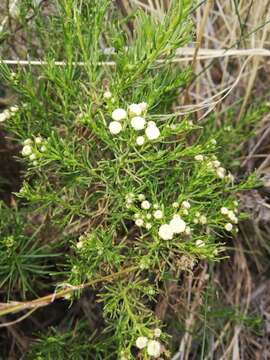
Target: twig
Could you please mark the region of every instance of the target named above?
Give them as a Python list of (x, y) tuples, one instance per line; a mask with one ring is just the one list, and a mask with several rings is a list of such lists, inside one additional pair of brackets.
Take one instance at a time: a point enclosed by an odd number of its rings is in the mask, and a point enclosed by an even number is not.
[[(207, 60), (216, 58), (235, 57), (257, 56), (270, 57), (270, 50), (263, 48), (241, 49), (234, 49), (230, 50), (222, 49), (206, 49), (200, 48), (197, 53), (196, 60)], [(12, 65), (31, 66), (44, 66), (49, 64), (49, 61), (37, 60), (21, 60), (1, 59), (0, 64)], [(171, 61), (176, 63), (178, 62), (193, 61), (194, 56), (195, 48), (179, 48), (176, 53), (176, 57)], [(117, 64), (113, 61), (103, 61), (98, 63), (98, 65), (103, 66), (114, 66)], [(64, 61), (54, 61), (54, 65), (59, 66), (67, 66), (67, 63)], [(78, 61), (70, 63), (74, 66), (86, 66), (85, 62)], [(162, 63), (166, 60), (157, 60), (157, 63)]]
[(116, 278), (128, 273), (132, 272), (138, 269), (137, 265), (112, 274), (92, 280), (87, 283), (78, 285), (79, 286), (73, 286), (68, 288), (36, 299), (31, 301), (21, 302), (13, 304), (6, 304), (1, 306), (0, 311), (0, 316), (7, 315), (7, 314), (19, 312), (28, 309), (35, 309), (46, 306), (50, 304), (56, 300), (56, 299), (63, 298), (67, 295), (75, 291), (81, 290), (89, 287), (101, 282), (109, 281)]

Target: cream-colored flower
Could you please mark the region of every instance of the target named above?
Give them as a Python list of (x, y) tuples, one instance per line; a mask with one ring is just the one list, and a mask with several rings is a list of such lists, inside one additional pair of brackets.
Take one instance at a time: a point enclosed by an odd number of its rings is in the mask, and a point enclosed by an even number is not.
[(162, 333), (161, 329), (157, 328), (155, 328), (154, 331), (154, 336), (156, 337), (160, 337)]
[(161, 352), (161, 346), (159, 342), (155, 340), (150, 340), (147, 345), (147, 351), (148, 355), (153, 356), (151, 357), (158, 358), (160, 356)]
[(186, 224), (184, 220), (178, 215), (174, 215), (172, 220), (170, 221), (169, 225), (171, 229), (174, 234), (179, 234), (184, 232), (186, 227)]
[(139, 218), (137, 219), (136, 219), (135, 223), (138, 227), (142, 227), (144, 223), (143, 220), (144, 219)]
[(145, 200), (141, 203), (141, 208), (145, 210), (146, 210), (150, 209), (151, 205), (149, 201)]
[(141, 106), (139, 105), (141, 104), (131, 104), (130, 106), (129, 104), (128, 111), (130, 116), (139, 116), (141, 115), (143, 111)]
[(157, 139), (160, 135), (160, 133), (159, 129), (155, 126), (150, 126), (148, 125), (145, 132), (146, 135), (149, 140), (153, 140)]
[(183, 208), (188, 210), (188, 208), (189, 210), (191, 206), (189, 202), (189, 201), (183, 201), (181, 205)]
[(195, 243), (197, 247), (204, 247), (205, 245), (204, 241), (200, 240), (197, 240)]
[(37, 145), (41, 144), (43, 140), (42, 137), (38, 136), (40, 137), (35, 137), (34, 140)]
[(224, 207), (223, 206), (220, 210), (221, 214), (223, 215), (227, 215), (229, 212), (228, 208)]
[(141, 201), (145, 200), (145, 195), (143, 194), (139, 194), (138, 197), (139, 201)]
[(153, 214), (154, 218), (158, 220), (163, 218), (163, 211), (158, 209), (159, 210), (155, 210)]
[(127, 114), (126, 110), (125, 110), (121, 108), (117, 108), (119, 109), (115, 109), (112, 113), (112, 119), (116, 121), (120, 121), (124, 119), (126, 119), (127, 115)]
[(104, 98), (107, 99), (107, 100), (112, 98), (112, 93), (109, 91), (105, 91), (103, 95)]
[(32, 140), (28, 138), (29, 139), (24, 140), (23, 145), (28, 145), (32, 144)]
[(145, 348), (148, 342), (148, 338), (144, 336), (141, 336), (137, 338), (136, 343), (136, 347), (140, 349), (141, 349)]
[(197, 155), (193, 158), (197, 161), (203, 161), (204, 160), (204, 156), (199, 154), (200, 155)]
[(212, 163), (213, 166), (217, 168), (219, 168), (221, 164), (220, 161), (216, 160), (213, 160)]
[(138, 104), (140, 107), (142, 112), (145, 112), (147, 110), (148, 106), (149, 105), (145, 102), (142, 102)]
[(188, 235), (192, 234), (191, 233), (191, 229), (188, 225), (185, 230), (185, 234)]
[(199, 219), (199, 222), (204, 225), (207, 223), (207, 219), (205, 215), (201, 215)]
[(231, 230), (232, 232), (233, 226), (231, 223), (227, 223), (227, 225), (226, 223), (224, 227), (225, 229), (225, 230), (230, 232)]
[(164, 224), (160, 226), (158, 233), (161, 239), (166, 240), (171, 240), (173, 237), (173, 232), (171, 226), (167, 224)]
[(145, 126), (146, 122), (144, 118), (140, 116), (136, 116), (131, 119), (131, 125), (135, 130), (140, 131), (138, 130), (143, 130)]
[(109, 127), (109, 131), (112, 133), (110, 134), (116, 135), (120, 133), (122, 129), (122, 126), (120, 122), (116, 121), (112, 121), (111, 123), (110, 121)]
[(137, 145), (142, 146), (144, 144), (145, 140), (144, 136), (138, 136), (136, 140)]
[(41, 146), (40, 150), (41, 152), (45, 152), (47, 149), (45, 145), (44, 145), (42, 146)]
[(146, 229), (149, 230), (152, 228), (152, 224), (150, 223), (146, 223), (145, 226)]
[(151, 120), (152, 121), (149, 121), (147, 125), (148, 127), (155, 126), (156, 127), (157, 126), (155, 122)]
[(223, 179), (225, 177), (226, 173), (226, 172), (225, 168), (221, 167), (218, 167), (216, 171), (217, 176), (221, 179)]
[(28, 155), (32, 154), (32, 147), (29, 145), (25, 145), (22, 150), (22, 155), (25, 156), (30, 156)]
[(30, 160), (32, 161), (36, 159), (36, 154), (32, 153), (29, 157)]

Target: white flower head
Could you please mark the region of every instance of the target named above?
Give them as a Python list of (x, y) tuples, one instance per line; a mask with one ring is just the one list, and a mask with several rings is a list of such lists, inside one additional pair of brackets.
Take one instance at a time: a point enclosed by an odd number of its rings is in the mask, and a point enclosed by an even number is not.
[(127, 113), (126, 110), (125, 110), (121, 108), (117, 108), (119, 109), (115, 109), (112, 113), (112, 119), (116, 121), (120, 121), (126, 118), (127, 117)]
[(174, 208), (178, 208), (179, 207), (179, 203), (177, 202), (173, 202), (172, 207)]
[(147, 345), (147, 351), (148, 355), (153, 356), (151, 357), (158, 358), (160, 356), (161, 352), (161, 346), (159, 342), (155, 340), (150, 340)]
[(109, 91), (105, 91), (103, 95), (104, 98), (107, 99), (111, 99), (112, 97), (112, 93)]
[(40, 149), (41, 152), (45, 152), (47, 149), (45, 145), (43, 145)]
[(160, 226), (158, 233), (161, 239), (166, 240), (171, 240), (173, 237), (173, 231), (170, 225), (166, 224), (164, 224)]
[(138, 130), (143, 130), (145, 126), (146, 122), (144, 118), (140, 116), (136, 116), (131, 119), (131, 125), (135, 130), (140, 131)]
[(0, 114), (0, 122), (4, 122), (6, 120), (10, 117), (10, 113), (6, 110), (4, 111)]
[(32, 144), (32, 140), (28, 138), (29, 139), (24, 140), (23, 145), (28, 145)]
[(149, 121), (147, 124), (148, 127), (153, 126), (157, 127), (155, 126), (157, 126), (155, 122), (153, 121)]
[(142, 227), (144, 223), (143, 220), (144, 219), (139, 218), (137, 219), (136, 219), (135, 223), (138, 227)]
[(228, 213), (228, 218), (235, 223), (238, 223), (238, 219), (234, 212), (230, 210)]
[(188, 210), (188, 208), (189, 210), (191, 206), (189, 202), (189, 201), (183, 201), (181, 205), (183, 208)]
[(204, 241), (200, 240), (197, 240), (195, 243), (197, 247), (204, 247), (205, 245)]
[(81, 241), (78, 241), (76, 245), (77, 249), (80, 249), (78, 250), (82, 249), (83, 245), (83, 241), (79, 240)]
[(172, 220), (170, 221), (169, 225), (172, 230), (173, 233), (175, 234), (179, 234), (184, 232), (186, 227), (186, 224), (184, 220), (178, 215), (174, 215)]
[(146, 223), (145, 226), (146, 229), (149, 230), (152, 228), (152, 224), (150, 223)]
[(139, 201), (144, 201), (145, 199), (145, 195), (143, 194), (139, 194), (138, 197)]
[(22, 155), (25, 156), (30, 156), (28, 155), (32, 154), (32, 147), (29, 145), (25, 145), (22, 150)]
[(216, 143), (218, 142), (214, 139), (211, 139), (211, 143), (214, 145), (218, 144)]
[(229, 181), (233, 182), (235, 179), (235, 177), (230, 173), (228, 173), (227, 178)]
[(204, 225), (207, 223), (207, 219), (205, 215), (201, 215), (199, 219), (200, 223)]
[(229, 212), (228, 208), (224, 207), (223, 206), (220, 210), (221, 214), (223, 215), (227, 215)]
[(232, 231), (233, 227), (234, 226), (230, 223), (227, 223), (227, 225), (226, 223), (224, 227), (226, 231)]
[(216, 160), (212, 161), (212, 165), (217, 168), (220, 167), (221, 163), (219, 162), (221, 161)]
[(154, 218), (158, 220), (163, 218), (163, 214), (162, 210), (155, 210), (153, 214)]
[(110, 121), (109, 127), (109, 131), (112, 133), (110, 134), (116, 135), (120, 133), (122, 129), (122, 126), (120, 122), (116, 121), (112, 121), (111, 123)]
[(141, 208), (145, 210), (150, 209), (151, 205), (149, 201), (145, 200), (141, 203)]
[(148, 342), (148, 338), (144, 336), (141, 336), (137, 338), (136, 343), (136, 347), (140, 349), (141, 349), (145, 348)]
[(221, 167), (218, 167), (216, 171), (217, 176), (221, 179), (223, 179), (225, 177), (226, 173), (226, 172), (225, 168)]
[(34, 140), (37, 145), (41, 144), (43, 140), (42, 137), (38, 136), (40, 137), (35, 137)]
[(160, 135), (160, 130), (155, 126), (150, 125), (150, 126), (148, 125), (145, 132), (146, 135), (149, 140), (153, 140), (157, 139)]
[(160, 337), (162, 333), (161, 329), (157, 328), (155, 329), (154, 330), (154, 336), (156, 337)]
[(34, 160), (36, 161), (33, 161), (33, 166), (37, 166), (38, 165), (38, 161)]
[(204, 160), (204, 156), (199, 154), (200, 155), (197, 155), (193, 158), (197, 161), (203, 161)]
[(130, 117), (131, 116), (139, 116), (141, 115), (143, 111), (140, 105), (141, 104), (132, 104), (130, 105), (129, 105), (128, 109)]
[(192, 234), (191, 233), (191, 229), (188, 225), (185, 230), (185, 234), (188, 235)]
[(145, 140), (144, 136), (138, 136), (136, 140), (137, 145), (142, 146), (144, 144)]
[(146, 102), (142, 102), (138, 104), (140, 107), (142, 112), (145, 112), (148, 108), (148, 104)]
[(36, 159), (36, 154), (32, 153), (29, 157), (30, 160), (32, 161)]

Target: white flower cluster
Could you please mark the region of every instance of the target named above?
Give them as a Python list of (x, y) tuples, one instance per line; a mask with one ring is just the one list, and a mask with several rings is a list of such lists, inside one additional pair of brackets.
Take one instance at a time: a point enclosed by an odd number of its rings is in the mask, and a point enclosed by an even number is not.
[[(137, 338), (136, 343), (136, 347), (141, 350), (145, 348), (146, 348), (147, 353), (150, 357), (157, 358), (159, 357), (162, 351), (162, 348), (160, 342), (156, 340), (149, 339), (145, 336), (141, 336)], [(153, 333), (154, 337), (160, 337), (162, 332), (161, 331), (159, 328), (155, 328)]]
[(230, 210), (226, 207), (222, 207), (220, 210), (221, 214), (225, 216), (230, 222), (226, 223), (224, 227), (226, 231), (230, 231), (229, 232), (233, 230), (233, 224), (237, 224), (238, 222), (238, 217), (236, 215), (237, 209), (231, 210)]
[(5, 110), (1, 113), (0, 114), (0, 123), (5, 121), (9, 119), (12, 116), (18, 111), (18, 107), (17, 106), (14, 106), (10, 107), (11, 108)]
[[(145, 215), (143, 214), (136, 213), (134, 217), (135, 219), (135, 224), (139, 227), (143, 227), (143, 226), (148, 230), (150, 230), (152, 228), (152, 224), (150, 221), (152, 217), (151, 213), (147, 211)], [(152, 208), (152, 204), (147, 200), (146, 199), (144, 194), (140, 194), (138, 195), (138, 199), (141, 203), (140, 204), (141, 209), (144, 210), (149, 210)]]
[(45, 152), (47, 148), (46, 146), (47, 140), (45, 140), (41, 137), (34, 137), (34, 141), (28, 138), (23, 143), (23, 147), (21, 153), (24, 157), (28, 157), (30, 161), (32, 161), (34, 166), (35, 166), (39, 165), (37, 160), (40, 155)]
[[(149, 231), (152, 227), (154, 222), (158, 221), (159, 223), (164, 217), (164, 213), (161, 207), (157, 204), (152, 205), (146, 198), (144, 194), (141, 194), (136, 198), (134, 194), (130, 193), (126, 195), (126, 207), (129, 209), (136, 200), (140, 201), (140, 208), (143, 210), (140, 212), (135, 213), (134, 218), (135, 224), (139, 227), (144, 227)], [(191, 228), (188, 226), (186, 224), (179, 214), (174, 214), (171, 220), (167, 223), (160, 225), (158, 231), (159, 236), (164, 240), (171, 240), (174, 235), (182, 233), (186, 235), (191, 235)], [(185, 200), (181, 204), (181, 209), (178, 210), (185, 215), (187, 215), (191, 206), (189, 202)], [(180, 205), (176, 202), (172, 204), (172, 208), (178, 208)], [(144, 209), (147, 213), (142, 213)], [(152, 211), (149, 209), (153, 209)]]
[(207, 165), (207, 167), (215, 172), (217, 177), (221, 179), (225, 179), (232, 182), (234, 181), (234, 178), (232, 174), (223, 167), (222, 167), (220, 162), (214, 154), (212, 157), (212, 159), (210, 159), (203, 155), (199, 154), (194, 157), (194, 158), (196, 161), (200, 161), (201, 162), (205, 160), (208, 160)]
[[(146, 121), (145, 117), (147, 110), (148, 105), (144, 102), (141, 103), (129, 105), (127, 111), (122, 108), (118, 108), (112, 111), (112, 119), (114, 120), (109, 123), (109, 130), (113, 135), (117, 135), (122, 131), (123, 127), (122, 121), (128, 119), (130, 120), (130, 124), (133, 129), (137, 131), (145, 130), (145, 135), (141, 135), (136, 138), (136, 145), (142, 146), (145, 142), (145, 136), (147, 137), (148, 140), (153, 140), (157, 139), (160, 135), (160, 131), (155, 122), (153, 121)], [(108, 98), (109, 94), (104, 93), (104, 97)]]
[(195, 214), (194, 221), (193, 219), (194, 224), (201, 224), (203, 225), (207, 224), (207, 217), (199, 212), (196, 212)]
[(161, 239), (166, 240), (171, 240), (175, 234), (185, 233), (186, 228), (186, 224), (184, 220), (177, 214), (175, 214), (169, 223), (163, 224), (159, 227), (159, 229), (158, 233)]

